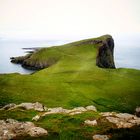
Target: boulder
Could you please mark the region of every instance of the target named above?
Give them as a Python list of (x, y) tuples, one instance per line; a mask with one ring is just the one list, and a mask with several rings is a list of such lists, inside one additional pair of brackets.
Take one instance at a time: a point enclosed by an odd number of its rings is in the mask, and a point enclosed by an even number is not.
[(22, 109), (28, 110), (33, 109), (37, 111), (45, 111), (45, 109), (43, 105), (41, 103), (37, 102), (35, 103), (22, 103), (16, 106), (16, 108), (20, 107), (18, 108), (24, 108)]
[(97, 112), (97, 110), (95, 106), (91, 105), (89, 106), (88, 106), (85, 108), (89, 111), (93, 111)]
[(80, 111), (73, 111), (75, 112), (70, 112), (69, 115), (75, 115), (83, 113)]
[(32, 137), (36, 137), (43, 136), (48, 134), (47, 130), (44, 129), (40, 127), (36, 127), (32, 122), (20, 122), (16, 120), (12, 119), (7, 119), (6, 121), (4, 120), (0, 120), (0, 139), (3, 140), (16, 139), (16, 137), (28, 136), (29, 134)]
[(109, 137), (106, 135), (97, 135), (99, 134), (93, 136), (93, 140), (109, 140)]
[(97, 121), (96, 120), (90, 121), (92, 120), (85, 120), (84, 122), (86, 125), (95, 126), (97, 125)]
[(119, 114), (115, 114), (115, 116), (121, 119), (127, 120), (127, 121), (131, 119), (134, 119), (136, 117), (134, 115), (127, 113), (117, 113)]
[(88, 111), (83, 107), (77, 107), (71, 110), (70, 109), (68, 113), (70, 114), (68, 115), (72, 115), (81, 114), (83, 112)]
[(0, 109), (2, 110), (7, 110), (15, 107), (17, 105), (13, 103), (11, 103), (6, 105), (2, 108)]
[(111, 116), (117, 115), (116, 114), (116, 112), (101, 112), (100, 115), (104, 117)]
[(72, 112), (83, 112), (88, 111), (83, 107), (77, 107), (71, 110), (69, 111)]
[(13, 103), (6, 105), (1, 109), (4, 110), (8, 110), (12, 109), (21, 108), (27, 110), (31, 110), (32, 109), (38, 111), (46, 111), (47, 109), (45, 106), (38, 102), (34, 103), (22, 103), (18, 105), (17, 105)]
[(105, 116), (107, 120), (112, 123), (116, 125), (118, 129), (119, 128), (130, 128), (136, 125), (140, 125), (140, 118), (134, 115), (126, 113), (118, 113), (112, 112), (108, 113), (110, 112), (104, 112), (106, 113), (101, 113), (101, 114), (104, 118)]
[(128, 122), (126, 121), (128, 120), (123, 120), (119, 118), (115, 117), (106, 117), (106, 118), (109, 122), (114, 123), (117, 127), (118, 128), (130, 128), (135, 125), (135, 124)]
[(61, 108), (63, 107), (58, 107), (56, 108), (48, 108), (48, 112), (49, 110), (48, 114), (50, 111), (51, 114), (60, 113), (67, 113), (69, 111), (66, 109)]
[(33, 127), (29, 130), (28, 134), (33, 137), (37, 137), (47, 135), (48, 134), (46, 130), (42, 128), (38, 127)]

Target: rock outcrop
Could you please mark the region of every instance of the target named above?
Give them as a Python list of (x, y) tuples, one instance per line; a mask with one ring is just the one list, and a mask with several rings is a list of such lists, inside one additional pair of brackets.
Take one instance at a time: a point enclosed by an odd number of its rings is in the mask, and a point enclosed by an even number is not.
[(39, 115), (34, 116), (32, 119), (32, 120), (37, 121), (41, 118), (46, 116), (50, 114), (60, 114), (60, 113), (64, 114), (73, 115), (80, 114), (87, 111), (92, 111), (96, 112), (97, 110), (95, 106), (89, 105), (91, 106), (83, 107), (77, 107), (70, 110), (71, 109), (65, 109), (61, 107), (53, 108), (48, 108), (47, 111)]
[(98, 134), (93, 136), (93, 140), (109, 140), (109, 137), (106, 135), (100, 135)]
[[(46, 54), (46, 57), (43, 59), (39, 59), (41, 58), (41, 54), (39, 53), (42, 53), (44, 50), (44, 48), (40, 48), (42, 49), (36, 49), (36, 51), (32, 53), (30, 53), (24, 56), (14, 57), (12, 57), (10, 58), (12, 63), (21, 64), (21, 66), (27, 69), (34, 70), (38, 70), (49, 67), (50, 66), (57, 62), (58, 58), (57, 60), (54, 56), (50, 56), (49, 59)], [(36, 59), (36, 55), (38, 56)]]
[(25, 61), (24, 60), (28, 59), (31, 55), (32, 54), (28, 54), (24, 56), (14, 57), (12, 57), (10, 58), (12, 63), (21, 64)]
[(140, 118), (134, 115), (126, 113), (121, 113), (109, 112), (105, 112), (100, 114), (104, 117), (110, 122), (116, 125), (118, 129), (119, 128), (130, 128), (137, 125), (140, 125)]
[(38, 102), (34, 102), (36, 103), (22, 103), (18, 105), (17, 105), (13, 103), (6, 105), (2, 108), (0, 109), (3, 110), (9, 110), (19, 108), (27, 110), (31, 110), (32, 108), (32, 110), (41, 111), (46, 111), (47, 109), (45, 106)]
[(13, 119), (8, 119), (6, 120), (0, 120), (0, 140), (5, 140), (16, 139), (16, 137), (21, 137), (30, 135), (32, 137), (36, 137), (43, 136), (48, 134), (47, 130), (44, 129), (40, 127), (36, 127), (32, 122), (20, 122)]
[(103, 42), (99, 44), (101, 45), (99, 45), (96, 59), (96, 64), (98, 67), (105, 68), (115, 68), (113, 51), (114, 51), (114, 42), (113, 38), (109, 35), (106, 35), (106, 39), (102, 41)]
[(85, 120), (84, 122), (86, 125), (95, 126), (97, 125), (97, 121), (95, 120)]

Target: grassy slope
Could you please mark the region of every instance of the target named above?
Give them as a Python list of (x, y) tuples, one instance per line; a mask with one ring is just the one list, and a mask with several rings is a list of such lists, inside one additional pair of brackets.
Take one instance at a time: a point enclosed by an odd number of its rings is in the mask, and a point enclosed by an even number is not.
[(98, 45), (86, 45), (81, 41), (57, 47), (45, 48), (35, 53), (32, 57), (33, 60), (39, 59), (40, 61), (56, 59), (58, 63), (56, 63), (50, 67), (37, 72), (31, 75), (10, 74), (2, 75), (0, 77), (0, 104), (6, 104), (10, 102), (20, 103), (23, 102), (34, 102), (38, 101), (45, 104), (47, 106), (52, 107), (61, 106), (69, 108), (77, 106), (84, 106), (92, 104), (96, 105), (100, 110), (114, 110), (129, 112), (133, 111), (136, 106), (140, 105), (140, 89), (139, 85), (140, 75), (140, 71), (132, 69), (103, 69), (99, 68), (95, 65), (95, 61), (97, 49)]
[[(112, 111), (133, 112), (134, 108), (140, 104), (140, 89), (139, 85), (140, 75), (140, 71), (132, 69), (103, 69), (96, 67), (95, 62), (96, 55), (98, 46), (92, 45), (85, 45), (83, 40), (79, 42), (77, 42), (57, 47), (45, 48), (37, 52), (32, 56), (31, 61), (40, 61), (40, 62), (48, 60), (50, 62), (57, 59), (57, 63), (48, 68), (42, 70), (30, 75), (10, 74), (0, 75), (0, 104), (3, 105), (12, 102), (16, 103), (27, 102), (34, 102), (38, 101), (44, 104), (49, 107), (56, 107), (61, 106), (67, 108), (72, 108), (78, 106), (94, 105), (101, 111)], [(120, 135), (129, 136), (128, 133), (129, 133), (131, 139), (134, 133), (134, 140), (138, 136), (136, 132), (137, 130), (138, 132), (140, 128), (135, 128), (131, 130), (132, 134), (131, 135), (129, 130), (114, 130), (112, 125), (107, 122), (102, 120), (99, 125), (95, 127), (85, 126), (83, 122), (87, 119), (94, 119), (99, 117), (98, 113), (90, 112), (74, 116), (69, 116), (60, 114), (54, 115), (49, 115), (35, 124), (48, 130), (49, 134), (47, 137), (48, 140), (54, 139), (65, 140), (92, 139), (93, 134), (106, 134), (110, 133), (114, 134), (116, 139), (120, 139)], [(0, 119), (12, 118), (16, 119), (20, 121), (31, 121), (31, 118), (38, 113), (34, 111), (13, 110), (9, 111), (0, 111)], [(34, 138), (26, 137), (25, 139), (46, 139), (46, 137), (38, 138)], [(21, 136), (19, 139), (21, 140)]]

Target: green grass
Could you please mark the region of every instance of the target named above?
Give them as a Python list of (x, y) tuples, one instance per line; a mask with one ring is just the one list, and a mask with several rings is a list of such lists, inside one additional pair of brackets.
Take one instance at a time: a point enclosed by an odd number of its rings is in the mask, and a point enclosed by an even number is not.
[[(40, 102), (49, 107), (56, 107), (61, 106), (65, 108), (71, 108), (79, 106), (95, 105), (99, 111), (110, 111), (129, 112), (134, 113), (135, 106), (140, 106), (140, 88), (139, 84), (140, 78), (140, 70), (122, 68), (118, 69), (101, 69), (96, 66), (96, 58), (98, 45), (88, 44), (83, 43), (89, 40), (84, 40), (82, 41), (76, 42), (60, 46), (56, 46), (49, 48), (44, 48), (33, 54), (30, 59), (30, 63), (33, 63), (34, 61), (43, 62), (50, 62), (51, 66), (42, 70), (38, 71), (33, 74), (29, 75), (21, 75), (17, 73), (11, 74), (0, 74), (0, 106), (13, 102), (13, 103), (32, 102)], [(46, 139), (70, 139), (74, 140), (83, 139), (91, 139), (94, 132), (103, 132), (108, 124), (102, 125), (98, 128), (93, 128), (89, 127), (81, 126), (82, 121), (85, 119), (85, 116), (90, 117), (91, 114), (86, 113), (82, 115), (84, 116), (71, 117), (64, 115), (51, 115), (38, 122), (37, 125), (41, 126), (45, 128), (49, 131), (49, 135)], [(20, 120), (31, 120), (32, 116), (36, 114), (34, 111), (28, 112), (22, 112), (17, 110), (14, 112), (0, 112), (1, 120), (2, 118), (11, 117)], [(106, 36), (97, 39), (106, 39)], [(21, 119), (16, 115), (21, 114)], [(91, 115), (96, 116), (95, 113)]]
[[(122, 140), (127, 138), (127, 140), (139, 140), (140, 137), (139, 134), (140, 127), (138, 126), (133, 127), (128, 129), (117, 129), (114, 124), (109, 123), (106, 119), (100, 116), (98, 112), (89, 112), (91, 111), (72, 116), (67, 115), (63, 114), (56, 114), (48, 115), (44, 117), (39, 121), (38, 122), (34, 122), (36, 126), (42, 127), (48, 131), (48, 136), (44, 136), (36, 138), (33, 138), (29, 136), (23, 137), (17, 137), (16, 140), (42, 140), (68, 140), (92, 140), (92, 136), (95, 134), (103, 134), (112, 135), (111, 140)], [(17, 110), (4, 111), (0, 110), (0, 119), (6, 119), (10, 117), (19, 121), (31, 121), (31, 118), (37, 114), (39, 114), (35, 111), (31, 110), (30, 111), (19, 109), (15, 109)], [(88, 119), (92, 120), (96, 119), (99, 125), (95, 126), (89, 126), (84, 124), (84, 121)]]

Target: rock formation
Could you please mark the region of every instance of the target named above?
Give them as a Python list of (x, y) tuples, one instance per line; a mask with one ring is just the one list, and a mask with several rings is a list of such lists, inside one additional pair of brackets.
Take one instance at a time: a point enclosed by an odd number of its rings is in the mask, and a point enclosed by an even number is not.
[(109, 137), (106, 135), (101, 135), (97, 134), (93, 136), (93, 140), (109, 140)]
[[(39, 112), (36, 116), (32, 118), (32, 121), (38, 121), (44, 117), (51, 114), (58, 114), (75, 115), (87, 112), (88, 111), (92, 112), (90, 111), (96, 112), (101, 117), (94, 119), (96, 118), (88, 118), (84, 121), (83, 122), (84, 125), (88, 125), (94, 127), (96, 127), (101, 124), (100, 123), (102, 120), (106, 122), (112, 123), (114, 128), (121, 129), (131, 128), (140, 125), (140, 118), (135, 115), (126, 113), (106, 112), (97, 112), (96, 107), (92, 105), (84, 107), (78, 107), (71, 109), (65, 109), (61, 107), (52, 108), (48, 108), (44, 107), (41, 103), (35, 102), (37, 103), (22, 103), (18, 105), (17, 105), (13, 103), (7, 105), (0, 109), (3, 110), (9, 110), (19, 108), (28, 110), (33, 109), (37, 111), (45, 111), (43, 112)], [(47, 135), (48, 133), (45, 129), (38, 127), (37, 127), (31, 122), (20, 122), (12, 119), (8, 119), (6, 120), (0, 120), (0, 139), (5, 140), (10, 139), (14, 139), (17, 137), (26, 136), (37, 137)], [(108, 140), (112, 137), (109, 133), (109, 135), (103, 135), (97, 134), (93, 136), (93, 140)], [(136, 110), (139, 111), (139, 107), (137, 107)]]
[(92, 120), (85, 120), (84, 122), (86, 125), (95, 126), (97, 125), (97, 121), (95, 120), (90, 121)]
[(107, 34), (107, 38), (103, 41), (102, 42), (98, 48), (98, 50), (96, 60), (96, 65), (102, 68), (115, 68), (114, 59), (113, 53), (114, 49), (114, 41), (112, 37), (108, 35)]
[(32, 110), (41, 111), (46, 111), (47, 109), (45, 106), (38, 102), (34, 103), (22, 103), (17, 105), (13, 103), (6, 105), (0, 109), (3, 110), (9, 110), (19, 108), (27, 110), (31, 110), (32, 108)]
[(96, 112), (97, 110), (95, 106), (91, 105), (90, 106), (84, 107), (77, 107), (70, 110), (71, 109), (65, 109), (61, 107), (53, 108), (48, 108), (46, 112), (45, 112), (40, 115), (36, 115), (36, 116), (32, 118), (32, 120), (37, 121), (41, 118), (46, 116), (50, 114), (60, 114), (60, 113), (64, 114), (73, 115), (80, 114), (87, 111), (92, 111)]
[(116, 125), (118, 129), (119, 128), (130, 128), (136, 125), (140, 125), (140, 118), (134, 115), (126, 113), (122, 113), (108, 112), (104, 112), (100, 114), (104, 117), (110, 122)]
[(32, 122), (20, 122), (13, 119), (8, 119), (6, 120), (0, 120), (0, 140), (5, 140), (16, 139), (16, 137), (21, 137), (30, 135), (32, 137), (36, 137), (43, 136), (48, 134), (47, 130), (44, 129), (40, 127), (36, 127)]

